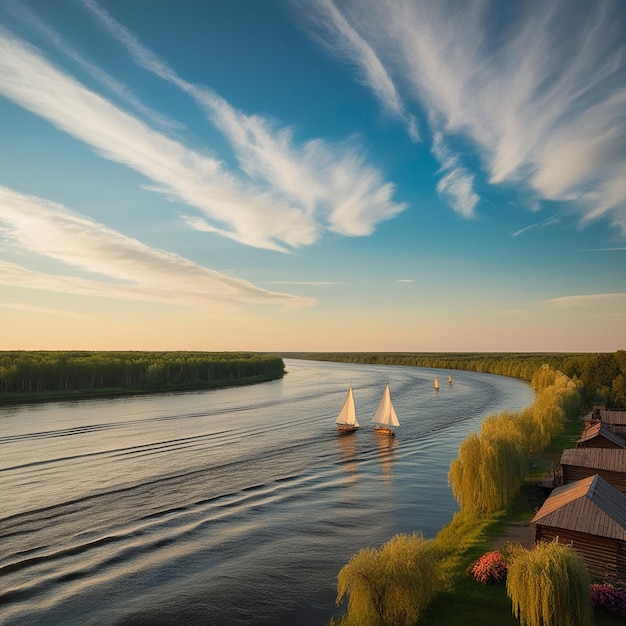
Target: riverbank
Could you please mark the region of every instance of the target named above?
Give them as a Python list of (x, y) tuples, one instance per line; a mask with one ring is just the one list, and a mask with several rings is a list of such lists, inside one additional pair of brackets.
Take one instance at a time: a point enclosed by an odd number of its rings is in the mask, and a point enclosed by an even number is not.
[[(454, 536), (454, 526), (462, 526), (455, 520), (437, 535), (437, 540), (449, 543), (452, 535), (459, 549), (456, 562), (450, 564), (449, 588), (439, 595), (427, 610), (421, 623), (427, 626), (487, 626), (491, 625), (506, 626), (519, 626), (518, 620), (513, 617), (512, 606), (504, 585), (486, 585), (476, 582), (470, 573), (470, 569), (479, 557), (492, 550), (501, 549), (506, 543), (518, 543), (527, 548), (532, 548), (532, 531), (530, 522), (534, 516), (537, 504), (535, 484), (541, 479), (551, 475), (552, 469), (558, 465), (563, 449), (574, 447), (580, 433), (581, 423), (579, 419), (566, 421), (565, 428), (546, 450), (533, 456), (529, 473), (519, 493), (507, 510), (468, 525), (467, 530)], [(593, 626), (616, 626), (623, 623), (622, 618), (594, 613)]]
[(120, 397), (192, 392), (251, 385), (266, 382), (283, 378), (284, 373), (273, 375), (258, 375), (236, 380), (227, 380), (215, 381), (198, 385), (185, 385), (154, 389), (129, 389), (119, 388), (88, 390), (46, 392), (0, 393), (0, 406), (79, 400), (115, 398)]

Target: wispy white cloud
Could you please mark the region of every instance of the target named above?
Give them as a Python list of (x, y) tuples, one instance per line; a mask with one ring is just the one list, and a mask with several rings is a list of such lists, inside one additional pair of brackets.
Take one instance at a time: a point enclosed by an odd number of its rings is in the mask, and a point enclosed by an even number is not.
[(586, 249), (576, 250), (579, 252), (605, 252), (622, 251), (626, 251), (626, 247), (621, 246), (623, 247), (610, 247), (602, 248)]
[(22, 2), (14, 2), (7, 5), (8, 10), (14, 15), (29, 25), (46, 40), (54, 45), (54, 47), (95, 78), (108, 90), (152, 123), (166, 129), (183, 129), (185, 124), (167, 117), (144, 104), (129, 87), (125, 85), (97, 66), (87, 60), (84, 53), (80, 53), (67, 42), (63, 37), (44, 22)]
[(337, 52), (341, 61), (346, 61), (357, 67), (361, 78), (361, 82), (367, 86), (381, 103), (386, 112), (404, 123), (413, 142), (419, 140), (418, 126), (414, 116), (408, 113), (392, 79), (387, 70), (374, 50), (347, 19), (337, 7), (332, 0), (304, 1), (305, 13), (310, 20), (314, 20), (326, 33), (326, 38), (321, 40), (332, 52)]
[(393, 202), (394, 185), (383, 181), (380, 172), (366, 163), (356, 146), (328, 144), (320, 140), (311, 140), (297, 147), (290, 129), (275, 130), (269, 122), (258, 116), (247, 116), (235, 110), (224, 100), (209, 90), (192, 86), (187, 90), (207, 111), (215, 124), (228, 138), (236, 153), (240, 166), (252, 180), (268, 183), (319, 224), (330, 231), (349, 236), (369, 236), (380, 221), (390, 219), (405, 209), (407, 205)]
[(267, 284), (278, 285), (294, 285), (317, 286), (326, 286), (342, 284), (334, 281), (267, 281)]
[(14, 263), (0, 262), (0, 284), (68, 293), (135, 300), (156, 301), (207, 310), (250, 303), (261, 303), (292, 306), (311, 306), (316, 300), (265, 290), (245, 281), (200, 266), (180, 256), (149, 247), (85, 217), (79, 215), (58, 204), (0, 187), (0, 226), (3, 237), (24, 254), (53, 260), (74, 271), (74, 276), (39, 272)]
[(468, 173), (464, 170), (455, 169), (444, 174), (437, 184), (437, 190), (446, 200), (451, 207), (458, 213), (466, 218), (474, 216), (474, 210), (479, 199), (478, 195), (474, 192), (473, 183), (473, 176)]
[(544, 302), (550, 305), (554, 305), (560, 307), (577, 307), (602, 304), (617, 303), (622, 303), (626, 306), (626, 293), (603, 293), (599, 294), (592, 294), (558, 297), (545, 300)]
[(343, 14), (373, 50), (382, 63), (412, 91), (412, 95), (428, 112), (432, 131), (470, 141), (491, 182), (520, 185), (544, 199), (566, 201), (580, 213), (582, 224), (604, 216), (626, 233), (626, 81), (626, 14), (619, 0), (587, 2), (529, 0), (522, 3), (503, 3), (496, 0), (461, 2), (454, 0), (346, 0), (342, 5)]
[(406, 204), (395, 203), (392, 198), (394, 190), (393, 184), (384, 182), (379, 171), (366, 163), (358, 146), (329, 144), (320, 139), (314, 139), (297, 146), (290, 128), (278, 128), (259, 115), (247, 115), (237, 110), (212, 89), (187, 82), (152, 51), (140, 43), (138, 39), (94, 0), (82, 0), (116, 39), (125, 46), (135, 63), (185, 92), (208, 114), (210, 120), (228, 139), (234, 150), (240, 166), (249, 179), (262, 186), (267, 184), (271, 190), (300, 211), (317, 226), (315, 234), (303, 233), (302, 243), (307, 244), (324, 229), (345, 235), (358, 236), (371, 234), (379, 222), (392, 218), (406, 208)]
[(475, 209), (480, 197), (474, 192), (474, 177), (467, 169), (460, 164), (458, 156), (452, 153), (445, 143), (441, 132), (435, 131), (433, 135), (432, 152), (441, 165), (441, 170), (444, 174), (437, 183), (437, 190), (454, 210), (464, 217), (469, 218), (475, 216)]
[[(12, 309), (29, 313), (33, 313), (43, 315), (57, 315), (67, 317), (82, 319), (89, 319), (89, 316), (70, 311), (37, 306), (23, 303), (16, 303), (9, 302), (5, 303), (0, 303), (0, 308)], [(0, 265), (0, 272), (1, 270), (1, 263)]]
[(141, 173), (154, 182), (161, 192), (200, 210), (211, 220), (216, 232), (246, 244), (282, 251), (284, 244), (295, 246), (312, 243), (318, 235), (319, 225), (297, 208), (278, 201), (265, 191), (254, 186), (245, 186), (226, 172), (220, 161), (201, 154), (153, 130), (139, 120), (124, 112), (52, 66), (32, 48), (16, 40), (5, 31), (0, 30), (0, 92), (90, 146), (105, 158), (121, 163)]
[(412, 279), (398, 279), (397, 282), (402, 283), (414, 283), (414, 280)]
[[(335, 52), (341, 60), (349, 60), (358, 68), (364, 77), (363, 82), (370, 88), (385, 110), (392, 112), (396, 117), (405, 120), (409, 135), (415, 142), (418, 138), (414, 117), (406, 112), (406, 107), (396, 89), (387, 69), (371, 45), (356, 31), (356, 24), (364, 21), (366, 32), (368, 27), (367, 18), (363, 17), (359, 6), (351, 14), (352, 24), (348, 19), (335, 5), (332, 0), (317, 0), (313, 3), (306, 2), (307, 10), (313, 5), (314, 10), (310, 15), (321, 29), (321, 36), (316, 37)], [(459, 159), (445, 144), (442, 133), (435, 121), (439, 117), (431, 110), (429, 124), (433, 134), (432, 152), (441, 164), (442, 177), (438, 181), (437, 190), (442, 197), (457, 213), (466, 218), (473, 217), (475, 208), (479, 198), (474, 189), (474, 176), (459, 163)], [(386, 43), (378, 41), (379, 46), (386, 47)], [(345, 4), (346, 9), (350, 10), (350, 3)]]
[[(210, 103), (217, 115), (233, 122), (226, 134), (242, 134), (241, 145), (237, 144), (244, 167), (248, 164), (249, 176), (245, 178), (229, 173), (221, 161), (191, 149), (157, 132), (52, 66), (39, 52), (0, 29), (0, 92), (25, 108), (41, 116), (90, 146), (104, 157), (128, 166), (154, 182), (152, 189), (184, 203), (202, 212), (202, 218), (188, 219), (187, 223), (249, 245), (282, 251), (314, 243), (325, 229), (353, 236), (371, 234), (379, 221), (393, 217), (407, 206), (392, 202), (393, 185), (383, 182), (379, 171), (366, 165), (354, 149), (336, 150), (317, 139), (298, 149), (292, 147), (290, 131), (280, 132), (273, 136), (264, 122), (258, 118), (241, 116), (209, 90), (195, 88), (174, 76), (141, 48), (141, 52), (162, 75), (187, 90), (199, 100)], [(264, 181), (253, 180), (255, 174)]]
[(552, 225), (557, 224), (561, 221), (557, 214), (539, 222), (525, 227), (516, 231), (512, 235), (512, 237), (516, 237), (522, 234), (539, 228), (543, 228)]

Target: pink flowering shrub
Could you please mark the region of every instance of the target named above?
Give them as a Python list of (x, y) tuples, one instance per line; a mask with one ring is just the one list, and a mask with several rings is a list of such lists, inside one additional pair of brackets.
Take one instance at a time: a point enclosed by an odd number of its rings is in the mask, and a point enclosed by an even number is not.
[(485, 554), (476, 561), (471, 570), (472, 575), (476, 581), (485, 584), (501, 584), (506, 581), (507, 571), (507, 565), (503, 558), (502, 554), (498, 551), (492, 551)]
[(593, 609), (600, 612), (611, 615), (626, 617), (626, 588), (616, 587), (610, 584), (591, 584), (591, 600)]

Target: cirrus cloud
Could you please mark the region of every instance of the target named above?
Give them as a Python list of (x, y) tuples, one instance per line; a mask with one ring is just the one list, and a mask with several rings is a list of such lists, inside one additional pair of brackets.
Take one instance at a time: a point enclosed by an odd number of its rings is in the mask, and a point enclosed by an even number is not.
[(223, 161), (192, 149), (154, 129), (106, 100), (48, 62), (38, 50), (0, 28), (0, 93), (88, 145), (102, 157), (125, 165), (152, 181), (147, 188), (179, 201), (198, 211), (202, 217), (186, 221), (246, 245), (284, 252), (315, 243), (326, 229), (350, 236), (370, 235), (379, 222), (391, 218), (407, 207), (392, 200), (393, 185), (384, 182), (378, 170), (366, 164), (354, 147), (331, 146), (320, 140), (312, 140), (296, 147), (289, 129), (276, 130), (262, 118), (240, 114), (210, 89), (197, 87), (185, 82), (138, 43), (132, 48), (147, 68), (187, 92), (200, 104), (208, 109), (235, 149), (241, 164), (241, 171), (230, 171)]
[[(471, 142), (478, 164), (474, 171), (483, 171), (491, 183), (517, 185), (533, 192), (538, 199), (566, 202), (578, 212), (582, 225), (604, 216), (626, 233), (626, 42), (626, 15), (619, 0), (578, 1), (574, 0), (528, 0), (522, 3), (503, 3), (497, 0), (474, 0), (466, 3), (455, 0), (345, 0), (340, 18), (356, 31), (388, 73), (400, 78), (395, 82), (405, 87), (397, 97), (425, 109), (436, 144), (438, 135)], [(459, 197), (471, 198), (473, 193), (470, 173), (462, 180), (449, 169), (440, 183), (440, 191), (453, 190), (449, 203), (461, 214), (470, 216), (472, 203), (458, 203)], [(344, 45), (357, 52), (348, 35), (338, 42), (336, 34), (342, 32), (331, 1), (325, 0), (312, 5), (334, 26), (326, 26), (325, 41), (340, 51)], [(381, 100), (380, 90), (371, 85), (373, 94)], [(370, 53), (361, 55), (361, 64), (366, 64)]]
[[(262, 289), (248, 282), (198, 265), (178, 255), (152, 248), (90, 219), (72, 212), (63, 206), (40, 198), (24, 195), (4, 187), (0, 187), (0, 233), (8, 244), (24, 255), (41, 257), (57, 262), (66, 269), (65, 275), (37, 271), (12, 262), (0, 261), (0, 284), (36, 289), (103, 297), (164, 302), (203, 310), (253, 303), (260, 303), (290, 306), (308, 306), (315, 304), (315, 300)], [(67, 268), (73, 268), (75, 276), (67, 274)]]

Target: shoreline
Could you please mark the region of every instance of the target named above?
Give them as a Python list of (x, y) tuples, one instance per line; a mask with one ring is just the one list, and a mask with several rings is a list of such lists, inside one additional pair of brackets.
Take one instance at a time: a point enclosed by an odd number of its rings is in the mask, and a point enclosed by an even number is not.
[(132, 389), (114, 388), (97, 390), (50, 392), (27, 392), (7, 394), (0, 394), (0, 407), (52, 402), (97, 399), (115, 398), (128, 396), (151, 395), (200, 391), (207, 391), (226, 388), (252, 385), (282, 379), (286, 372), (276, 376), (260, 375), (237, 380), (228, 380), (216, 381), (206, 385), (192, 385), (155, 389)]

